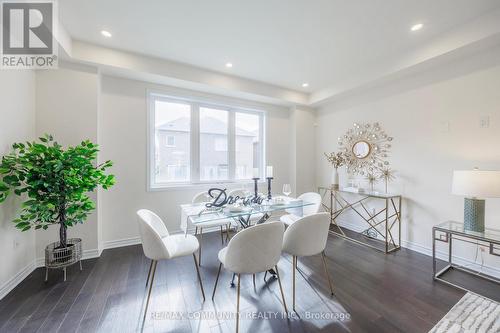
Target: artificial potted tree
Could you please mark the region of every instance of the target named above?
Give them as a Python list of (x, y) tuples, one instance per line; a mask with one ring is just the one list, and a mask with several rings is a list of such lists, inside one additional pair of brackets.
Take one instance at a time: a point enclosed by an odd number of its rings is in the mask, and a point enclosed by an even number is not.
[[(74, 147), (64, 148), (54, 140), (50, 134), (39, 138), (39, 142), (13, 143), (13, 152), (3, 157), (0, 166), (0, 204), (12, 193), (25, 198), (19, 217), (13, 221), (18, 229), (25, 231), (32, 229), (47, 229), (51, 225), (59, 225), (59, 241), (49, 245), (46, 250), (46, 268), (52, 262), (51, 268), (63, 268), (81, 259), (81, 239), (67, 240), (67, 228), (80, 223), (84, 223), (87, 217), (95, 208), (95, 204), (88, 195), (99, 186), (106, 189), (114, 184), (115, 178), (104, 171), (113, 165), (110, 160), (97, 165), (98, 145), (87, 140)], [(47, 252), (49, 248), (60, 254), (47, 259)]]

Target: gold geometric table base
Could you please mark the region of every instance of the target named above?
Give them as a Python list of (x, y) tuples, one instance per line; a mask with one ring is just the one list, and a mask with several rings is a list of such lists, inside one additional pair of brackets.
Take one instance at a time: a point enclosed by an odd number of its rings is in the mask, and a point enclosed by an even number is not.
[[(323, 198), (322, 205), (325, 210), (330, 213), (331, 222), (334, 230), (330, 230), (330, 233), (356, 243), (369, 247), (387, 254), (401, 249), (401, 211), (402, 197), (398, 195), (383, 194), (372, 192), (362, 193), (325, 187), (319, 187), (318, 191)], [(348, 235), (344, 229), (337, 223), (337, 219), (347, 211), (353, 211), (367, 224), (365, 229), (361, 232), (355, 232), (351, 230), (347, 233), (355, 233), (369, 239), (365, 242)], [(371, 213), (369, 212), (367, 201), (369, 200), (384, 200), (384, 207)], [(356, 199), (350, 201), (346, 198), (347, 194), (357, 194)], [(329, 193), (329, 205), (325, 204), (324, 200)], [(375, 238), (367, 236), (370, 232), (376, 236)], [(394, 236), (397, 231), (397, 243)], [(379, 242), (382, 248), (375, 246)], [(335, 208), (338, 204), (339, 209)], [(383, 227), (381, 232), (380, 227)]]

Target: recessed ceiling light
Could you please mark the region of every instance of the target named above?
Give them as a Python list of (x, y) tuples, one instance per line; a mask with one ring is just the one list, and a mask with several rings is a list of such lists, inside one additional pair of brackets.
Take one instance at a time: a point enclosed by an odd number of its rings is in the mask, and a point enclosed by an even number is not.
[(303, 83), (302, 86), (303, 87), (305, 88), (309, 86), (309, 84), (307, 83)]
[(101, 33), (103, 36), (108, 38), (112, 37), (112, 35), (109, 31), (103, 30), (102, 29)]
[(233, 64), (229, 62), (224, 65), (228, 68), (232, 68), (233, 66)]
[(423, 25), (422, 23), (417, 23), (419, 24), (416, 24), (411, 27), (411, 31), (418, 31), (418, 30), (422, 29)]

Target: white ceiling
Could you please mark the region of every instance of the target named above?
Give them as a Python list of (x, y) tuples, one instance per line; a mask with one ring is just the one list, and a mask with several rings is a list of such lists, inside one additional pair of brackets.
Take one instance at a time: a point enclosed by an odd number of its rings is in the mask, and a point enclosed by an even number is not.
[[(300, 91), (313, 92), (332, 87), (347, 79), (355, 72), (362, 70), (372, 71), (388, 57), (392, 59), (415, 49), (436, 37), (500, 6), (500, 1), (496, 0), (257, 0), (213, 0), (207, 1), (185, 0), (172, 1), (158, 0), (141, 1), (127, 0), (65, 0), (59, 2), (60, 19), (72, 38), (112, 48), (139, 53), (175, 61)], [(410, 27), (417, 22), (424, 22), (424, 28), (416, 33), (410, 32)], [(104, 38), (99, 32), (104, 29), (112, 32), (113, 38)], [(226, 61), (235, 64), (231, 70), (224, 67)], [(309, 88), (301, 88), (303, 82), (309, 82)]]

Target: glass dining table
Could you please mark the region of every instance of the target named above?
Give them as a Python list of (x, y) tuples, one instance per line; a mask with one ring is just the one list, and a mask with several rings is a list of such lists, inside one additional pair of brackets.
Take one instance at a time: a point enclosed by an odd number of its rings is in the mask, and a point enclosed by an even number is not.
[(187, 234), (191, 224), (195, 226), (202, 226), (211, 222), (223, 220), (228, 220), (233, 221), (243, 228), (248, 228), (251, 224), (252, 218), (258, 217), (256, 224), (263, 223), (268, 220), (273, 212), (286, 211), (298, 216), (302, 216), (302, 208), (306, 206), (313, 205), (313, 203), (291, 198), (279, 200), (271, 199), (270, 201), (266, 200), (259, 204), (252, 204), (247, 206), (239, 205), (241, 206), (228, 205), (221, 207), (207, 207), (206, 203), (185, 204), (181, 205), (181, 229)]
[[(240, 206), (228, 205), (221, 207), (207, 207), (207, 203), (185, 204), (181, 205), (181, 227), (187, 235), (192, 226), (201, 227), (205, 224), (209, 224), (216, 221), (224, 221), (233, 222), (244, 229), (252, 225), (254, 220), (258, 220), (254, 224), (260, 224), (265, 222), (270, 218), (272, 213), (285, 211), (298, 216), (302, 216), (302, 208), (308, 206), (313, 205), (313, 203), (291, 198), (278, 199), (265, 200), (260, 204), (255, 203), (247, 206), (239, 205)], [(272, 276), (276, 277), (276, 272), (272, 269), (268, 271)], [(231, 281), (231, 286), (234, 287), (234, 283), (235, 273)]]

